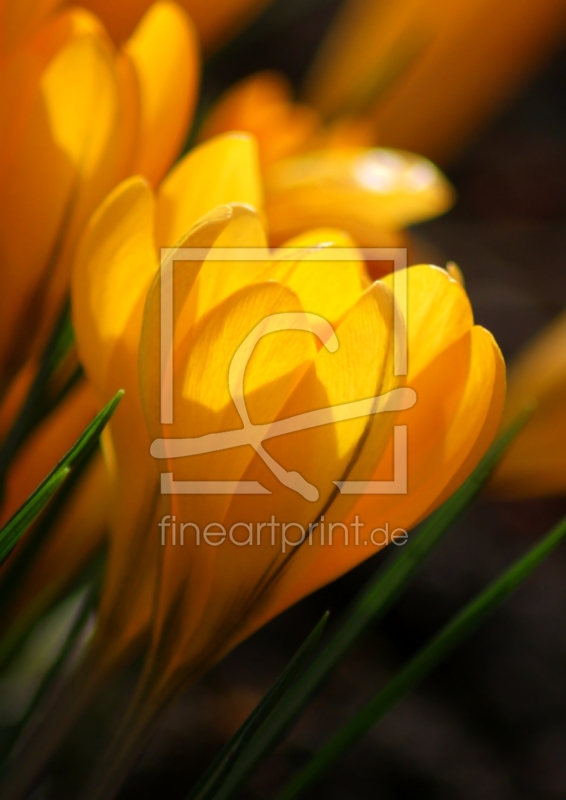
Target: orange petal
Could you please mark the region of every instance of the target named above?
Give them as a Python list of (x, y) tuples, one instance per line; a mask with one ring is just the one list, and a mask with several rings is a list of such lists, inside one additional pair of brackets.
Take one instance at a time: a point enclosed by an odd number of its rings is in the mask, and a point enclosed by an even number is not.
[(566, 314), (562, 314), (546, 328), (521, 352), (511, 368), (509, 376), (509, 387), (504, 416), (504, 426), (509, 425), (522, 412), (530, 408), (533, 413), (524, 428), (515, 439), (496, 470), (491, 486), (495, 494), (511, 497), (540, 496), (563, 493), (566, 489), (563, 443), (566, 439), (566, 429), (564, 423), (564, 410), (566, 406)]
[(274, 72), (267, 71), (254, 74), (231, 87), (219, 100), (208, 115), (199, 134), (199, 140), (203, 141), (219, 134), (235, 130), (249, 132), (257, 138), (262, 167), (301, 151), (313, 137), (319, 125), (319, 119), (315, 112), (305, 105), (292, 102), (292, 93), (290, 84), (284, 76)]
[(140, 117), (137, 144), (129, 169), (130, 173), (144, 175), (154, 186), (158, 183), (174, 160), (186, 137), (195, 104), (199, 80), (199, 58), (196, 34), (189, 18), (177, 4), (170, 2), (159, 2), (154, 4), (142, 19), (131, 38), (124, 44), (123, 51), (124, 57), (130, 61), (139, 86)]
[(118, 93), (113, 62), (105, 46), (94, 33), (86, 32), (72, 37), (49, 62), (41, 76), (38, 93), (30, 109), (17, 149), (3, 177), (3, 203), (0, 226), (5, 266), (2, 275), (2, 297), (10, 297), (0, 316), (0, 337), (5, 341), (17, 341), (17, 352), (4, 354), (5, 368), (11, 369), (18, 364), (33, 342), (50, 330), (68, 287), (70, 262), (78, 236), (93, 209), (115, 182), (117, 167), (112, 147), (118, 124)]

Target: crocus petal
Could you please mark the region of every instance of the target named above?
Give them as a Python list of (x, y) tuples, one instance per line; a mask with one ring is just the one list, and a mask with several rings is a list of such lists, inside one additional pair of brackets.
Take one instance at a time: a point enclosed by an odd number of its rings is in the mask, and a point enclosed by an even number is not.
[(179, 151), (185, 137), (196, 99), (199, 75), (198, 45), (195, 32), (190, 20), (179, 6), (171, 2), (160, 2), (153, 5), (143, 18), (132, 36), (123, 47), (124, 57), (130, 60), (139, 85), (140, 117), (137, 145), (130, 164), (129, 172), (143, 174), (154, 186), (159, 182)]
[[(138, 361), (140, 373), (140, 389), (148, 428), (153, 438), (162, 437), (161, 420), (163, 413), (162, 404), (165, 393), (162, 371), (166, 359), (170, 370), (174, 357), (173, 348), (186, 337), (198, 319), (208, 310), (207, 303), (202, 306), (199, 302), (200, 291), (194, 291), (203, 269), (204, 257), (192, 259), (176, 258), (178, 248), (171, 248), (170, 260), (163, 261), (148, 291), (145, 303), (140, 343), (140, 356)], [(236, 209), (230, 206), (219, 206), (200, 219), (180, 242), (179, 247), (207, 252), (216, 242), (221, 233), (234, 221)], [(171, 338), (169, 349), (166, 353), (162, 330), (162, 292), (163, 270), (166, 265), (171, 267), (171, 294), (172, 308), (167, 312), (171, 314), (170, 326)], [(222, 293), (223, 286), (216, 297), (215, 305), (231, 292)], [(248, 215), (253, 213), (246, 208), (242, 208)], [(231, 273), (228, 277), (228, 284), (233, 277)], [(213, 265), (221, 268), (223, 263)]]
[[(179, 337), (183, 337), (187, 329), (209, 311), (238, 290), (258, 280), (265, 271), (269, 263), (269, 252), (264, 228), (257, 213), (250, 207), (233, 203), (228, 206), (230, 210), (230, 219), (225, 227), (219, 231), (213, 245), (217, 255), (222, 257), (218, 261), (207, 258), (204, 262), (193, 290), (186, 298), (179, 324)], [(240, 249), (238, 256), (234, 261), (230, 256), (232, 247)], [(194, 239), (191, 235), (190, 247)], [(201, 222), (211, 216), (207, 215)], [(223, 207), (218, 206), (217, 212)]]
[[(20, 358), (35, 330), (28, 323), (29, 316), (43, 310), (39, 329), (48, 329), (58, 311), (68, 282), (69, 262), (79, 233), (91, 211), (115, 182), (117, 166), (108, 154), (118, 126), (117, 88), (113, 65), (107, 49), (94, 34), (85, 33), (71, 39), (51, 60), (42, 75), (39, 87), (17, 150), (4, 174), (3, 211), (0, 217), (0, 233), (4, 262), (2, 296), (6, 301), (0, 316), (0, 338), (17, 342)], [(5, 358), (9, 364), (15, 357), (8, 353)]]
[(142, 178), (133, 178), (126, 181), (114, 190), (93, 217), (84, 235), (78, 252), (73, 278), (73, 315), (80, 356), (91, 381), (104, 398), (108, 393), (108, 366), (113, 349), (122, 341), (131, 317), (144, 295), (157, 267), (154, 239), (154, 199), (150, 188)]
[[(318, 229), (300, 235), (284, 243), (270, 268), (270, 277), (283, 283), (297, 293), (303, 307), (313, 313), (318, 314), (331, 323), (335, 323), (358, 302), (368, 284), (368, 280), (363, 259), (353, 240), (347, 233), (330, 229)], [(289, 257), (284, 253), (285, 249), (290, 249)]]
[(320, 123), (317, 114), (306, 105), (293, 103), (291, 86), (284, 76), (274, 72), (266, 71), (252, 75), (229, 89), (219, 100), (207, 117), (198, 135), (201, 141), (226, 132), (235, 130), (247, 131), (257, 138), (262, 167), (301, 151), (314, 135)]
[[(473, 316), (469, 300), (461, 285), (448, 276), (445, 271), (432, 265), (418, 265), (410, 267), (407, 271), (407, 295), (406, 320), (408, 363), (408, 375), (407, 380), (409, 384), (437, 355), (470, 330), (473, 324)], [(381, 280), (395, 292), (395, 276), (390, 274)]]
[(344, 148), (310, 153), (285, 160), (272, 165), (265, 173), (266, 210), (271, 236), (277, 243), (296, 234), (305, 229), (322, 226), (334, 226), (348, 230), (361, 246), (380, 246), (379, 233), (399, 230), (407, 225), (436, 215), (446, 210), (452, 204), (452, 191), (447, 181), (432, 163), (413, 154), (385, 149)]
[(490, 333), (476, 325), (473, 332), (476, 336), (483, 336), (487, 343), (490, 339), (495, 355), (494, 359), (496, 372), (494, 377), (492, 397), (482, 429), (463, 463), (434, 502), (427, 510), (425, 515), (429, 514), (451, 496), (456, 489), (460, 486), (473, 471), (493, 441), (500, 427), (504, 408), (506, 393), (506, 375), (505, 364), (500, 349)]
[(517, 498), (540, 497), (563, 494), (566, 490), (566, 484), (564, 464), (564, 410), (566, 402), (566, 390), (563, 386), (547, 395), (539, 402), (524, 429), (512, 444), (496, 470), (490, 489), (495, 495), (507, 498)]
[(160, 187), (157, 197), (157, 211), (156, 238), (161, 246), (174, 246), (200, 218), (217, 206), (232, 203), (246, 204), (258, 210), (263, 208), (262, 186), (257, 153), (257, 146), (252, 137), (244, 134), (227, 134), (215, 138), (194, 149), (174, 168)]
[(12, 53), (0, 62), (0, 145), (0, 174), (3, 178), (6, 168), (11, 165), (14, 155), (23, 135), (39, 91), (42, 74), (56, 54), (74, 39), (82, 34), (93, 33), (101, 36), (102, 30), (95, 17), (79, 9), (59, 14), (43, 26)]
[(524, 412), (530, 410), (531, 415), (524, 428), (515, 439), (496, 470), (491, 486), (493, 493), (507, 497), (532, 497), (563, 493), (566, 489), (563, 444), (565, 440), (564, 411), (566, 404), (566, 314), (562, 313), (556, 320), (539, 334), (520, 354), (510, 369), (508, 395), (505, 407), (504, 426), (508, 425)]

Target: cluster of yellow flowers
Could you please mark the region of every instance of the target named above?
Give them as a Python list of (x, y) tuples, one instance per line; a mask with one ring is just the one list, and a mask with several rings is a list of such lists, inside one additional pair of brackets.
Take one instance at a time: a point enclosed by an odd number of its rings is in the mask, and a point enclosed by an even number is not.
[[(407, 248), (406, 227), (449, 209), (454, 193), (441, 172), (426, 158), (401, 149), (374, 146), (377, 140), (446, 159), (526, 72), (555, 35), (563, 3), (523, 0), (505, 14), (494, 2), (352, 2), (322, 48), (308, 83), (308, 104), (295, 102), (284, 78), (268, 72), (250, 76), (221, 97), (202, 124), (196, 145), (173, 166), (191, 126), (199, 86), (200, 52), (217, 46), (262, 3), (257, 0), (224, 0), (216, 3), (85, 0), (80, 8), (58, 0), (2, 0), (0, 7), (0, 254), (0, 434), (6, 439), (37, 373), (45, 346), (70, 294), (81, 375), (24, 441), (6, 473), (1, 518), (7, 521), (73, 442), (97, 410), (123, 388), (125, 395), (51, 533), (21, 579), (3, 629), (19, 615), (32, 619), (54, 603), (104, 540), (110, 545), (96, 628), (83, 668), (101, 679), (146, 650), (143, 690), (146, 723), (163, 703), (273, 616), (370, 556), (386, 543), (336, 536), (331, 547), (315, 535), (302, 547), (285, 539), (284, 531), (361, 524), (376, 529), (408, 530), (444, 501), (471, 473), (499, 429), (505, 396), (504, 361), (490, 333), (474, 324), (470, 303), (458, 275), (427, 264), (393, 271), (370, 264), (363, 248)], [(517, 365), (506, 413), (510, 421), (531, 397), (542, 397), (538, 411), (500, 468), (495, 484), (510, 494), (565, 490), (566, 481), (555, 436), (566, 404), (563, 320)], [(227, 449), (203, 448), (181, 458), (168, 440), (198, 441), (243, 428), (243, 409), (256, 433)], [(391, 481), (399, 428), (407, 432), (405, 489), (388, 493), (367, 491), (370, 482)], [(172, 491), (165, 478), (189, 485), (210, 481), (261, 485), (259, 494)], [(240, 375), (232, 375), (235, 353), (259, 329)], [(164, 346), (163, 301), (168, 280), (171, 295), (170, 342)], [(394, 75), (415, 59), (417, 65), (397, 91), (386, 93)], [(163, 418), (163, 386), (169, 369), (174, 417)], [(324, 413), (323, 422), (285, 430), (284, 421)], [(400, 339), (407, 342), (407, 369), (396, 369), (395, 354)], [(204, 545), (199, 536), (213, 530), (239, 533)], [(479, 52), (461, 44), (482, 23)], [(509, 56), (496, 68), (504, 27)], [(190, 526), (180, 547), (172, 532), (183, 523)], [(247, 248), (254, 258), (237, 260), (231, 248)], [(340, 489), (346, 480), (362, 488), (355, 494)], [(382, 397), (403, 398), (398, 404), (378, 406)], [(398, 285), (405, 286), (406, 304), (397, 302)], [(285, 323), (277, 329), (265, 325), (276, 316)], [(457, 91), (467, 102), (451, 102)]]

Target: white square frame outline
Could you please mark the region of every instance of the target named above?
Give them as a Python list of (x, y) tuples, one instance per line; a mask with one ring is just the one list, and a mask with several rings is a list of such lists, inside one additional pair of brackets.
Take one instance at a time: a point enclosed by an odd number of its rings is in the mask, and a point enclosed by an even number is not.
[[(179, 248), (160, 248), (160, 367), (161, 387), (160, 408), (162, 425), (173, 425), (173, 369), (172, 365), (174, 304), (173, 289), (174, 265), (175, 261), (250, 262), (293, 258), (293, 254), (305, 256), (305, 248), (279, 248), (266, 252), (265, 248)], [(324, 258), (318, 258), (316, 263), (333, 262), (345, 262), (360, 259), (360, 255), (367, 262), (384, 261), (393, 262), (393, 292), (396, 308), (393, 319), (393, 375), (406, 376), (408, 371), (408, 348), (407, 327), (404, 321), (408, 319), (407, 248), (349, 248), (333, 247), (324, 250)], [(408, 490), (407, 482), (408, 442), (407, 425), (395, 425), (393, 429), (393, 479), (376, 481), (340, 481), (335, 483), (342, 494), (406, 494)], [(227, 481), (175, 481), (172, 473), (161, 473), (161, 494), (263, 494), (269, 492), (258, 485), (250, 488)], [(321, 256), (320, 251), (308, 250)]]

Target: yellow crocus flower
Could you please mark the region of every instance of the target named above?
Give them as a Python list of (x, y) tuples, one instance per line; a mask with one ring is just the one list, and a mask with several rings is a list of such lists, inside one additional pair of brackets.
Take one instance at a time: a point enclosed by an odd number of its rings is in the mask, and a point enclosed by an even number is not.
[(540, 333), (516, 358), (509, 375), (509, 390), (505, 407), (504, 424), (511, 422), (521, 413), (530, 409), (532, 414), (521, 432), (513, 442), (494, 475), (491, 488), (495, 494), (507, 497), (532, 497), (566, 493), (566, 471), (565, 467), (566, 439), (566, 314), (562, 313), (557, 319)]
[[(76, 243), (93, 210), (119, 181), (132, 173), (143, 173), (153, 184), (159, 181), (174, 159), (182, 143), (193, 108), (198, 82), (198, 52), (195, 33), (185, 12), (172, 2), (155, 3), (120, 49), (115, 49), (97, 18), (83, 9), (71, 9), (55, 14), (38, 27), (24, 22), (35, 19), (34, 12), (50, 4), (5, 2), (1, 11), (4, 46), (0, 51), (0, 251), (3, 266), (0, 282), (0, 390), (46, 337), (65, 297)], [(24, 33), (9, 38), (11, 14), (17, 16)]]
[[(332, 230), (309, 232), (291, 242), (293, 257), (270, 252), (263, 223), (260, 171), (253, 139), (242, 134), (223, 135), (198, 146), (175, 168), (156, 193), (142, 179), (130, 178), (110, 195), (91, 220), (78, 252), (72, 287), (73, 312), (80, 358), (102, 403), (122, 386), (127, 392), (110, 425), (106, 450), (113, 489), (110, 556), (95, 645), (103, 654), (97, 665), (110, 662), (153, 630), (149, 664), (150, 716), (165, 700), (274, 615), (370, 556), (387, 542), (370, 539), (371, 530), (407, 530), (468, 475), (490, 442), (499, 424), (504, 392), (504, 364), (491, 334), (475, 324), (464, 288), (439, 268), (423, 265), (407, 269), (408, 309), (404, 319), (408, 340), (408, 374), (396, 376), (392, 361), (394, 303), (391, 275), (372, 284), (349, 235)], [(289, 327), (264, 337), (240, 372), (251, 423), (269, 428), (281, 420), (330, 408), (324, 424), (269, 439), (260, 454), (258, 443), (177, 458), (155, 440), (188, 437), (194, 442), (211, 434), (242, 429), (231, 386), (230, 367), (236, 351), (253, 330), (275, 314), (302, 321), (305, 313), (317, 316), (310, 329)], [(164, 245), (200, 248), (200, 260), (174, 263), (173, 350), (166, 353), (174, 365), (174, 424), (162, 424), (160, 406), (160, 277), (158, 248)], [(307, 527), (312, 523), (351, 525), (359, 518), (365, 527), (360, 543), (336, 533), (331, 547), (315, 536), (312, 543), (285, 549), (281, 526), (273, 543), (267, 535), (257, 544), (257, 526), (274, 515), (279, 525)], [(339, 492), (335, 481), (391, 480), (394, 425), (408, 426), (407, 493), (357, 495)], [(177, 481), (227, 480), (256, 482), (268, 491), (250, 497), (242, 494), (161, 494), (162, 473), (173, 473)], [(367, 399), (391, 392), (418, 399), (397, 412), (370, 413)], [(216, 263), (209, 254), (216, 249), (244, 246), (261, 255), (252, 263)], [(202, 533), (210, 524), (239, 529), (234, 538), (217, 547), (195, 539), (195, 525)], [(190, 524), (183, 545), (159, 533), (174, 520)], [(362, 415), (339, 422), (332, 416), (334, 407), (366, 402)], [(328, 251), (349, 247), (346, 262), (328, 264)], [(240, 546), (252, 524), (254, 541)]]
[(374, 147), (375, 131), (365, 120), (344, 117), (332, 125), (324, 125), (314, 110), (303, 104), (293, 102), (290, 86), (282, 76), (272, 72), (262, 72), (245, 79), (228, 90), (210, 112), (200, 132), (200, 141), (229, 130), (249, 131), (257, 137), (264, 180), (270, 243), (278, 244), (308, 229), (323, 226), (337, 226), (350, 232), (358, 244), (364, 246), (397, 246), (403, 243), (402, 230), (407, 226), (441, 214), (452, 205), (454, 194), (449, 182), (430, 161), (408, 152)]
[(342, 8), (313, 65), (306, 87), (306, 98), (327, 118), (344, 113), (367, 113), (378, 127), (380, 143), (421, 153), (441, 164), (454, 157), (490, 116), (494, 115), (563, 39), (566, 32), (566, 6), (562, 0), (461, 0), (349, 0)]
[[(116, 669), (149, 647), (134, 732), (124, 740), (130, 748), (168, 700), (274, 615), (355, 566), (422, 519), (466, 479), (491, 441), (499, 425), (505, 386), (503, 359), (490, 333), (475, 325), (464, 288), (441, 269), (426, 264), (407, 269), (408, 307), (395, 312), (392, 275), (373, 283), (349, 233), (328, 229), (305, 232), (287, 244), (290, 255), (268, 249), (262, 179), (257, 144), (252, 136), (235, 133), (217, 136), (190, 151), (154, 191), (144, 178), (129, 178), (110, 194), (90, 221), (79, 246), (72, 281), (73, 316), (81, 362), (101, 404), (123, 387), (126, 392), (104, 436), (105, 465), (110, 486), (108, 562), (94, 638), (69, 686), (56, 733), (47, 722), (39, 731), (40, 742), (23, 750), (7, 783), (7, 796), (19, 796), (91, 698)], [(230, 387), (230, 365), (236, 350), (255, 327), (274, 315), (304, 321), (304, 314), (317, 315), (313, 327), (277, 331), (261, 339), (242, 374), (245, 402), (252, 425), (266, 425), (267, 439), (260, 455), (257, 442), (182, 458), (151, 452), (152, 441), (238, 431), (243, 426)], [(200, 248), (200, 261), (174, 261), (173, 306), (174, 424), (161, 425), (160, 247)], [(224, 480), (260, 484), (263, 495), (162, 494), (163, 473), (171, 473), (177, 481)], [(406, 486), (392, 494), (358, 494), (368, 481), (392, 481), (397, 448), (395, 425), (407, 430)], [(30, 590), (56, 590), (44, 578), (71, 529), (64, 519), (63, 532), (30, 575), (20, 602), (24, 612), (30, 608)], [(94, 464), (88, 491), (69, 512), (71, 522), (81, 515), (82, 502), (92, 509), (104, 505), (106, 488)], [(300, 418), (327, 408), (324, 424), (269, 438), (269, 429), (290, 418)], [(395, 313), (408, 342), (408, 373), (396, 375), (393, 366)], [(246, 246), (260, 257), (252, 262), (214, 262), (217, 249)], [(213, 525), (236, 533), (219, 547), (195, 539), (194, 526), (208, 536)], [(372, 414), (367, 400), (382, 395), (400, 398), (400, 409)], [(274, 516), (278, 534), (244, 545), (249, 525), (256, 532)], [(362, 411), (351, 418), (334, 419), (334, 408), (362, 403)], [(296, 531), (315, 525), (313, 540), (296, 548)], [(328, 254), (347, 247), (347, 260), (332, 264)], [(336, 482), (350, 481), (358, 495), (339, 491)], [(190, 524), (180, 545), (181, 524)]]

